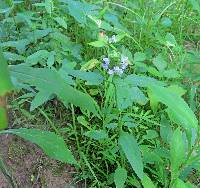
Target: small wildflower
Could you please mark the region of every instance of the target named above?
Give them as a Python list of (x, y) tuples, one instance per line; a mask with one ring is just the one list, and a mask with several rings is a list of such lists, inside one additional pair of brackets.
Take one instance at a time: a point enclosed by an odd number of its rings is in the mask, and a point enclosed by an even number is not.
[(110, 59), (106, 57), (107, 58), (103, 58), (103, 60), (105, 64), (109, 64), (110, 63)]
[(111, 68), (110, 70), (109, 68), (108, 73), (110, 75), (114, 74), (114, 72)]
[(126, 63), (128, 61), (128, 57), (125, 56), (121, 56), (121, 63)]
[(108, 64), (102, 63), (102, 65), (103, 69), (108, 70)]
[(116, 65), (113, 69), (116, 74), (121, 75), (123, 74), (123, 70), (117, 66)]
[(121, 69), (123, 69), (123, 70), (127, 68), (128, 64), (129, 63), (121, 63)]

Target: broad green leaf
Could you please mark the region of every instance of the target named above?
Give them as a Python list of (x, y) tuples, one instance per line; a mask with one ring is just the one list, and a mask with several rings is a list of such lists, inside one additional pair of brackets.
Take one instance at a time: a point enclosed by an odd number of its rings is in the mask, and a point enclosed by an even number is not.
[(166, 45), (170, 47), (170, 46), (175, 47), (177, 44), (175, 37), (170, 33), (167, 33), (165, 37), (165, 41)]
[(94, 68), (98, 65), (102, 63), (96, 59), (91, 59), (91, 60), (82, 65), (81, 70), (86, 71)]
[(192, 5), (193, 9), (198, 11), (199, 15), (200, 13), (200, 2), (197, 0), (189, 0), (190, 4)]
[(169, 122), (165, 116), (163, 115), (161, 116), (160, 131), (160, 135), (162, 139), (164, 142), (169, 144), (171, 141), (171, 140), (173, 133), (171, 126)]
[(96, 47), (99, 47), (97, 48), (102, 47), (106, 46), (106, 44), (103, 40), (99, 40), (99, 41), (90, 42), (89, 45)]
[(124, 188), (125, 183), (127, 178), (127, 173), (126, 169), (125, 169), (122, 167), (118, 167), (115, 171), (114, 176), (114, 180), (116, 187), (117, 188)]
[(32, 42), (38, 41), (37, 40), (47, 36), (48, 34), (52, 32), (52, 29), (50, 28), (45, 28), (47, 29), (37, 30), (32, 31), (34, 32), (29, 32), (27, 37), (29, 41), (30, 40)]
[(134, 55), (134, 62), (142, 62), (146, 60), (146, 56), (145, 53), (140, 52), (136, 52)]
[(64, 72), (74, 77), (87, 81), (87, 83), (85, 84), (90, 85), (100, 85), (103, 81), (104, 79), (99, 73), (95, 72), (89, 72), (77, 70), (75, 70), (63, 67), (62, 69), (63, 71)]
[(4, 52), (3, 54), (6, 60), (13, 61), (24, 61), (25, 59), (25, 57), (21, 55), (15, 54), (17, 53), (8, 52)]
[(161, 20), (161, 24), (165, 27), (170, 27), (172, 24), (172, 20), (168, 17), (163, 17)]
[(143, 178), (143, 164), (140, 150), (137, 142), (133, 135), (130, 134), (125, 132), (122, 132), (119, 138), (119, 144), (124, 152), (126, 157), (131, 165), (132, 168), (140, 179), (142, 180)]
[(162, 86), (166, 85), (166, 84), (153, 78), (146, 76), (138, 75), (134, 74), (130, 74), (132, 75), (128, 75), (125, 79), (126, 82), (131, 86), (145, 87), (149, 87), (147, 86), (154, 84), (160, 86)]
[(155, 186), (149, 177), (145, 174), (144, 173), (144, 177), (142, 181), (142, 184), (144, 188), (157, 188)]
[(160, 54), (153, 59), (153, 63), (155, 66), (159, 71), (163, 71), (167, 66), (167, 63), (164, 59), (162, 55), (163, 54)]
[(4, 57), (1, 48), (0, 51), (0, 96), (3, 96), (12, 89), (12, 85), (9, 74), (7, 63)]
[(67, 13), (74, 17), (76, 21), (77, 21), (82, 24), (86, 24), (87, 20), (87, 15), (92, 15), (97, 14), (96, 9), (98, 9), (98, 6), (94, 5), (84, 2), (77, 1), (73, 0), (60, 0), (60, 1), (68, 4), (68, 9)]
[(188, 185), (182, 181), (182, 180), (178, 178), (173, 185), (172, 188), (192, 188), (193, 186), (192, 187), (189, 185)]
[(93, 130), (89, 131), (88, 130), (85, 134), (84, 132), (84, 135), (90, 138), (97, 140), (107, 139), (108, 137), (108, 135), (106, 131), (104, 130)]
[(49, 92), (49, 93), (56, 94), (61, 101), (65, 104), (71, 103), (95, 114), (95, 115), (99, 115), (97, 111), (98, 107), (94, 100), (87, 94), (81, 92), (75, 89), (66, 83), (66, 81), (60, 77), (59, 73), (53, 70), (48, 69), (44, 68), (45, 69), (39, 68), (32, 68), (25, 65), (18, 65), (14, 66), (11, 66), (10, 69), (11, 75), (20, 82), (23, 83), (27, 83), (32, 86), (35, 86), (39, 91), (41, 90), (45, 90)]
[(32, 111), (38, 107), (43, 104), (47, 101), (48, 101), (50, 96), (51, 96), (52, 93), (48, 91), (44, 90), (40, 90), (36, 95), (34, 99), (32, 100), (30, 108), (30, 111)]
[(173, 116), (182, 124), (180, 125), (187, 129), (188, 128), (197, 128), (198, 126), (198, 122), (193, 112), (189, 107), (187, 104), (180, 96), (166, 88), (154, 85), (150, 85), (152, 86), (149, 86), (154, 95), (158, 101), (166, 105), (173, 114)]
[(53, 6), (53, 0), (45, 0), (44, 5), (47, 12), (47, 13), (52, 14)]
[(180, 96), (183, 96), (187, 91), (181, 87), (177, 85), (170, 85), (168, 88), (170, 91), (175, 93)]
[[(6, 109), (4, 107), (0, 106), (0, 130), (3, 129), (7, 128), (8, 126), (8, 122)], [(1, 96), (0, 99), (1, 101)]]
[(177, 178), (179, 174), (179, 168), (184, 161), (185, 159), (185, 147), (182, 135), (182, 131), (181, 133), (180, 129), (176, 129), (174, 133), (173, 134), (170, 146), (170, 156), (171, 168), (172, 178)]
[(23, 40), (12, 41), (2, 42), (0, 45), (2, 47), (9, 47), (16, 48), (16, 50), (20, 53), (24, 53), (26, 48), (26, 44), (27, 46), (30, 42), (29, 43), (28, 39), (21, 39)]
[(134, 102), (140, 104), (140, 105), (144, 105), (146, 104), (148, 100), (141, 90), (137, 87), (129, 85), (128, 81), (127, 83), (126, 80), (127, 79), (123, 79), (119, 78), (114, 81), (116, 89), (116, 97), (118, 108), (122, 109), (126, 109), (128, 107), (132, 106)]
[(50, 51), (46, 64), (50, 67), (52, 67), (55, 62), (55, 52), (53, 51), (51, 53)]
[(0, 134), (14, 134), (40, 146), (47, 155), (52, 158), (60, 161), (65, 163), (76, 164), (78, 164), (77, 163), (73, 156), (71, 152), (67, 147), (62, 137), (59, 136), (52, 132), (33, 129), (19, 128), (21, 129), (12, 129), (1, 131), (0, 130)]
[(65, 20), (61, 17), (55, 17), (54, 20), (61, 26), (66, 29), (67, 29), (67, 24)]
[(156, 113), (156, 112), (158, 109), (159, 102), (158, 101), (156, 98), (156, 95), (155, 97), (153, 93), (149, 88), (147, 91), (150, 102), (150, 106), (154, 113)]
[(42, 62), (40, 62), (44, 59), (47, 59), (49, 56), (49, 52), (46, 50), (40, 50), (32, 54), (26, 58), (26, 63), (32, 65), (34, 65), (38, 63), (42, 64)]
[(169, 70), (164, 70), (163, 73), (164, 76), (171, 79), (174, 78), (179, 78), (180, 76), (180, 75), (177, 70), (173, 69), (167, 69)]

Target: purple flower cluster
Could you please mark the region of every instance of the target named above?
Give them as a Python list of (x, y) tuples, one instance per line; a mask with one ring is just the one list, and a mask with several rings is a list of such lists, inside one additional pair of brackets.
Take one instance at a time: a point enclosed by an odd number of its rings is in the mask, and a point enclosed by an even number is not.
[(114, 66), (111, 70), (109, 67), (110, 63), (110, 59), (107, 57), (103, 58), (103, 61), (102, 66), (104, 70), (107, 70), (107, 72), (110, 76), (111, 75), (115, 74), (121, 76), (126, 68), (127, 68), (128, 64), (128, 57), (124, 56), (121, 56), (121, 61), (120, 66)]

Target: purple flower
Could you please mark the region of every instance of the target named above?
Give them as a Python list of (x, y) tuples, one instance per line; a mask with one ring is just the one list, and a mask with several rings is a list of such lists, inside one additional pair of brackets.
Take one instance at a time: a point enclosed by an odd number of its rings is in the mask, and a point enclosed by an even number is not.
[(106, 57), (104, 58), (103, 59), (103, 60), (105, 64), (109, 64), (110, 63), (110, 59)]
[(103, 69), (107, 70), (108, 68), (108, 64), (104, 63), (102, 63), (102, 65)]
[(127, 63), (128, 59), (128, 57), (122, 55), (121, 58), (121, 63)]
[(116, 65), (113, 69), (116, 74), (118, 75), (122, 75), (123, 74), (123, 70), (117, 66)]
[(121, 64), (121, 69), (123, 69), (123, 70), (127, 68), (128, 64), (129, 63), (124, 63), (126, 62), (122, 63)]
[(108, 73), (110, 75), (114, 74), (114, 72), (111, 68), (110, 70), (109, 68)]

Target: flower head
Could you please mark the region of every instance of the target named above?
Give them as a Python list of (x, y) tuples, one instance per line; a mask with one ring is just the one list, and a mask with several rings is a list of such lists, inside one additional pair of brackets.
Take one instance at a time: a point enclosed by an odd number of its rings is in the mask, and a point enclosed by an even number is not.
[(116, 35), (113, 35), (112, 37), (108, 39), (108, 42), (111, 43), (116, 43), (117, 42)]
[(127, 56), (123, 56), (122, 54), (121, 59), (121, 63), (127, 63), (128, 59), (128, 57)]
[(110, 59), (106, 57), (104, 58), (103, 59), (103, 60), (105, 64), (109, 64), (110, 63)]
[(123, 70), (117, 66), (116, 65), (113, 69), (116, 74), (118, 75), (122, 75), (123, 74)]
[(114, 73), (115, 72), (111, 69), (109, 69), (108, 72), (109, 75), (113, 75)]
[(102, 63), (102, 65), (103, 69), (107, 70), (108, 68), (108, 64), (104, 63)]

